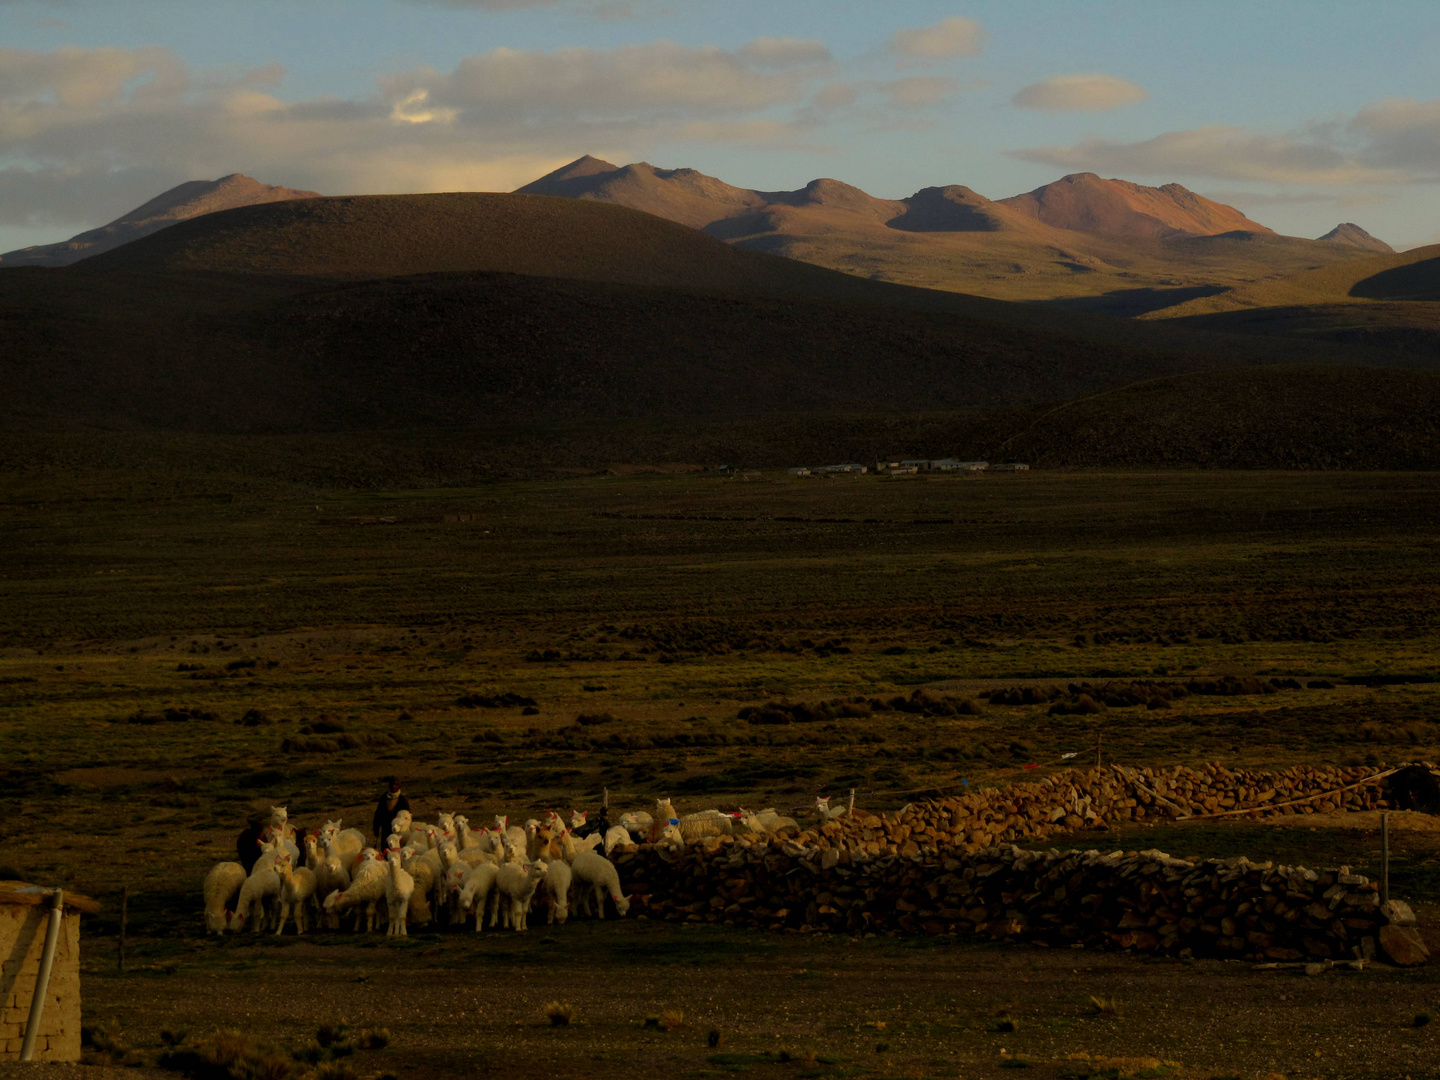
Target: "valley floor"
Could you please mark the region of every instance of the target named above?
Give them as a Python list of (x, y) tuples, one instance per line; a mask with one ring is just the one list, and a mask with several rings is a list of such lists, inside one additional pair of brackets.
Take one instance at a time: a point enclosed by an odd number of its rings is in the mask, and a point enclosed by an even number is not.
[[(857, 940), (626, 923), (580, 923), (518, 936), (418, 935), (407, 942), (204, 943), (197, 889), (207, 867), (227, 855), (248, 811), (287, 802), (294, 822), (367, 821), (383, 776), (400, 774), (422, 817), (444, 808), (521, 819), (551, 806), (638, 806), (668, 793), (682, 809), (753, 804), (806, 812), (816, 794), (847, 795), (877, 812), (932, 793), (1031, 777), (1103, 742), (1107, 760), (1146, 766), (1214, 760), (1273, 769), (1304, 761), (1373, 764), (1440, 757), (1436, 705), (1438, 475), (1418, 473), (1040, 473), (1003, 477), (805, 482), (768, 474), (747, 483), (680, 471), (408, 491), (343, 490), (219, 472), (35, 470), (0, 481), (0, 865), (101, 897), (108, 909), (87, 928), (86, 1018), (116, 1020), (135, 1044), (154, 1045), (162, 1028), (255, 1024), (298, 1047), (326, 1020), (384, 1024), (395, 1038), (360, 1070), (432, 1077), (529, 1066), (556, 1075), (989, 1075), (1006, 1051), (1033, 1061), (1034, 1075), (1085, 1075), (1079, 1054), (1178, 1061), (1177, 1076), (1425, 1076), (1435, 1028), (1410, 1026), (1436, 999), (1430, 969), (1301, 976), (1234, 965), (896, 938)], [(1373, 820), (1285, 826), (1252, 823), (1075, 836), (1076, 845), (1376, 867)], [(1398, 828), (1392, 886), (1434, 926), (1440, 897), (1440, 832)], [(1120, 699), (1097, 713), (1051, 714), (1048, 686), (1187, 682), (1200, 689), (1155, 710)], [(842, 698), (857, 706), (847, 718), (753, 724), (741, 709)], [(114, 902), (130, 886), (133, 972), (113, 975)], [(577, 1006), (577, 1027), (550, 1030), (538, 1010), (555, 997)], [(917, 689), (974, 705), (940, 715), (910, 708)], [(686, 1013), (675, 1032), (645, 1030), (644, 1018), (670, 1006)], [(1122, 1015), (1087, 1015), (1091, 995), (1119, 1000)], [(1207, 692), (1227, 675), (1250, 679), (1244, 694)]]

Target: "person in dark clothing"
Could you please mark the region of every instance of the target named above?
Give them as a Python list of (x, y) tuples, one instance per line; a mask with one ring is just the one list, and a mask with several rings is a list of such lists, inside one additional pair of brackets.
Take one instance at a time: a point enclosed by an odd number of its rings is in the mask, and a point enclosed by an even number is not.
[(252, 871), (254, 865), (262, 853), (259, 842), (268, 824), (268, 817), (259, 813), (249, 816), (246, 829), (237, 838), (237, 860), (249, 875)]
[(383, 845), (390, 834), (392, 821), (399, 812), (411, 810), (410, 802), (401, 790), (401, 786), (398, 780), (392, 780), (387, 791), (380, 798), (373, 818), (372, 827), (377, 840), (377, 845)]

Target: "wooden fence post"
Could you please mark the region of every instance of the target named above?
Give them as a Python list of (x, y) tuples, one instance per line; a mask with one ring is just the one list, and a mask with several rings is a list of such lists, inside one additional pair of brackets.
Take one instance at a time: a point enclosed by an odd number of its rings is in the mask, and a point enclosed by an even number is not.
[(118, 969), (122, 974), (125, 970), (127, 926), (128, 920), (128, 885), (122, 886), (120, 911), (120, 928), (118, 950)]
[(1380, 896), (1382, 905), (1389, 903), (1389, 870), (1390, 854), (1388, 816), (1388, 811), (1382, 811), (1381, 816), (1382, 848), (1382, 863), (1380, 889)]

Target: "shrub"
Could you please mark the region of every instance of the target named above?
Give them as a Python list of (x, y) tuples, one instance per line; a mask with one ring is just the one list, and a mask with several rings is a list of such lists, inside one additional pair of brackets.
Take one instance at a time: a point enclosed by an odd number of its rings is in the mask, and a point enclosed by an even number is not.
[(543, 1007), (543, 1012), (552, 1027), (569, 1026), (576, 1012), (572, 1005), (555, 1000), (548, 1003)]

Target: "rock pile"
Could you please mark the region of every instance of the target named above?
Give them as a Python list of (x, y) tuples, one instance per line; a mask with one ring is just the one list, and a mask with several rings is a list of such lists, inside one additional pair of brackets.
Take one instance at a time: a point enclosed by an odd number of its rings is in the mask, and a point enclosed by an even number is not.
[(1001, 842), (1040, 839), (1056, 833), (1123, 824), (1240, 811), (1261, 815), (1354, 811), (1387, 807), (1386, 791), (1379, 783), (1353, 787), (1376, 773), (1367, 767), (1298, 766), (1279, 772), (1265, 773), (1208, 765), (1201, 768), (1138, 769), (1121, 766), (1063, 771), (1037, 781), (914, 804), (897, 815), (883, 818), (863, 813), (835, 820), (797, 838), (803, 846), (834, 847), (876, 856), (886, 854), (915, 855), (924, 850), (962, 849), (973, 853)]

